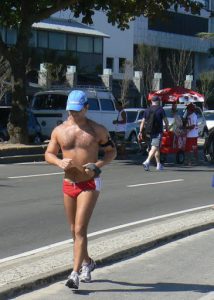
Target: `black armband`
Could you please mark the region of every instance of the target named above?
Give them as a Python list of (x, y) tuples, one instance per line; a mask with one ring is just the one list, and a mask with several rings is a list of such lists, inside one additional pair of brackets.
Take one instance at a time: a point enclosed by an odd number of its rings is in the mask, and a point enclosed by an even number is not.
[(99, 168), (93, 163), (87, 163), (89, 164), (85, 165), (85, 169), (92, 170), (95, 174), (94, 178), (95, 177), (98, 177), (101, 173), (102, 172), (100, 168)]
[(104, 147), (111, 146), (113, 149), (115, 146), (110, 137), (108, 137), (108, 141), (104, 144), (100, 144), (100, 146), (104, 148)]

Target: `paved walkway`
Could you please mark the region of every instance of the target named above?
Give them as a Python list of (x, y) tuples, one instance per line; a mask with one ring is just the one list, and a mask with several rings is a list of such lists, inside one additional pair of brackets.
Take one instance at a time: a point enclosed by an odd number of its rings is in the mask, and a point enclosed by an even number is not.
[[(209, 208), (179, 214), (168, 217), (159, 218), (158, 220), (150, 222), (136, 224), (119, 231), (110, 232), (102, 235), (98, 238), (90, 238), (89, 245), (89, 251), (91, 255), (96, 261), (99, 266), (109, 263), (115, 262), (121, 259), (129, 258), (132, 255), (138, 254), (142, 252), (173, 240), (179, 237), (183, 237), (199, 231), (214, 227), (214, 211), (211, 205)], [(58, 279), (64, 279), (70, 273), (73, 259), (72, 254), (72, 247), (71, 242), (52, 248), (47, 248), (40, 252), (29, 255), (8, 261), (0, 260), (0, 299), (6, 299), (30, 289), (34, 289)]]
[(92, 274), (93, 278), (91, 283), (80, 283), (80, 289), (73, 293), (69, 288), (65, 287), (65, 279), (49, 286), (13, 299), (18, 300), (50, 300), (59, 299), (61, 300), (80, 299), (105, 300), (120, 300), (124, 298), (127, 300), (135, 299), (136, 300), (197, 300), (214, 300), (214, 261), (213, 257), (214, 229), (206, 231), (183, 239), (169, 243), (136, 257), (108, 266), (95, 270)]

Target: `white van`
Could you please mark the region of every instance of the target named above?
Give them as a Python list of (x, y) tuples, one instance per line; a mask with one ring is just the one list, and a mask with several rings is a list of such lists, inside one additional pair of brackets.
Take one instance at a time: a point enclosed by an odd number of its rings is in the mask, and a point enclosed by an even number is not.
[[(51, 133), (54, 127), (60, 124), (67, 119), (68, 113), (66, 110), (66, 104), (68, 95), (72, 89), (63, 90), (59, 90), (55, 89), (57, 90), (52, 90), (39, 92), (35, 94), (32, 100), (31, 104), (31, 108), (39, 123), (41, 127), (42, 131), (42, 136), (46, 138), (50, 138)], [(112, 122), (117, 118), (118, 113), (115, 106), (115, 100), (113, 95), (110, 91), (102, 89), (96, 88), (81, 88), (77, 87), (76, 89), (83, 90), (86, 94), (88, 99), (89, 105), (89, 109), (87, 113), (87, 117), (103, 125), (108, 129), (110, 133), (115, 131), (115, 126)]]

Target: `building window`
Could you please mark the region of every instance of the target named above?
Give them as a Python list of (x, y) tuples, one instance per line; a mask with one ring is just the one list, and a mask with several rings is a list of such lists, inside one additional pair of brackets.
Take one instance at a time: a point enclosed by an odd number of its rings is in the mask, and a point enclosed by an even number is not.
[(8, 29), (7, 27), (6, 36), (6, 43), (9, 44), (15, 44), (17, 39), (17, 34), (15, 29)]
[(66, 35), (62, 33), (53, 32), (49, 32), (49, 48), (52, 49), (62, 50), (66, 50)]
[(164, 20), (159, 19), (155, 20), (151, 19), (148, 19), (148, 29), (151, 30), (178, 34), (191, 36), (195, 36), (198, 32), (208, 32), (208, 19), (206, 18), (195, 16), (177, 13), (171, 12), (167, 12), (168, 17)]
[(103, 52), (102, 39), (103, 38), (94, 38), (94, 53), (102, 53)]
[(78, 36), (77, 39), (77, 50), (78, 52), (82, 52), (93, 53), (93, 38), (91, 37)]
[(126, 59), (124, 58), (119, 58), (119, 73), (124, 73), (125, 71), (125, 65)]
[(44, 48), (48, 48), (48, 32), (44, 31), (38, 31), (37, 38), (38, 36), (38, 47)]
[(111, 69), (113, 72), (114, 70), (114, 58), (110, 57), (107, 57), (106, 60), (106, 68)]
[(77, 37), (73, 35), (68, 35), (67, 38), (67, 50), (76, 51), (77, 47)]

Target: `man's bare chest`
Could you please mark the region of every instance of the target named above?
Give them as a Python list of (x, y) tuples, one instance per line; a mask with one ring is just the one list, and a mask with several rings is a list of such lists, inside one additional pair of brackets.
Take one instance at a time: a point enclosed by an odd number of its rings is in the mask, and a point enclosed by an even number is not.
[(70, 150), (78, 148), (87, 149), (88, 149), (96, 145), (98, 145), (98, 140), (96, 135), (94, 131), (84, 131), (80, 130), (76, 132), (67, 132), (63, 133), (60, 137), (60, 140), (61, 148), (65, 150)]

